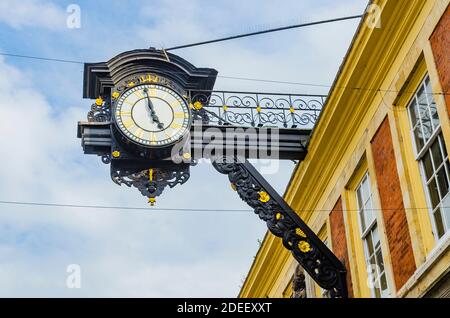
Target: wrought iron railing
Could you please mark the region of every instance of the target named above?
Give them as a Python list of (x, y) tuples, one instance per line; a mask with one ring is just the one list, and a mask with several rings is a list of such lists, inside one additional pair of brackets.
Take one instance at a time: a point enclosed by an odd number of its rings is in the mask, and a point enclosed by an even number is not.
[(326, 95), (289, 94), (269, 93), (241, 92), (225, 91), (189, 91), (187, 96), (193, 113), (194, 119), (201, 119), (204, 124), (223, 125), (235, 125), (251, 127), (264, 127), (297, 128), (311, 129), (317, 120), (325, 102)]

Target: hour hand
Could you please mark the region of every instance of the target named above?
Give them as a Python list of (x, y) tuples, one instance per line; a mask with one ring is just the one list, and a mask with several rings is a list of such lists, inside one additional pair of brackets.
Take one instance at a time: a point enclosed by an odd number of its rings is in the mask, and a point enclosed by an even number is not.
[(162, 130), (164, 128), (164, 124), (160, 122), (158, 116), (157, 116), (153, 106), (153, 104), (151, 101), (151, 99), (148, 94), (148, 90), (146, 89), (143, 90), (143, 91), (147, 98), (147, 105), (150, 110), (150, 113), (153, 121), (158, 124), (157, 127)]
[(157, 123), (157, 125), (158, 129), (163, 130), (164, 128), (164, 124), (158, 120), (160, 119), (154, 114), (152, 117), (153, 121)]

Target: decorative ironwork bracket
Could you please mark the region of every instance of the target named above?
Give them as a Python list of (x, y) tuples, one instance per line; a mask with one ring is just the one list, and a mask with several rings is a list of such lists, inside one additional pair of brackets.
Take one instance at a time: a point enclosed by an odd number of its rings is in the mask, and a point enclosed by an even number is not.
[(144, 169), (144, 170), (135, 169), (131, 171), (125, 169), (119, 169), (112, 165), (111, 168), (111, 180), (119, 186), (124, 185), (137, 188), (141, 194), (149, 199), (149, 203), (153, 206), (156, 201), (156, 197), (160, 196), (166, 187), (172, 188), (179, 184), (181, 185), (187, 182), (190, 177), (190, 166), (196, 165), (196, 162), (191, 162), (190, 164), (174, 165), (167, 167), (160, 167)]
[[(146, 83), (156, 83), (175, 89), (189, 102), (193, 117), (201, 121), (203, 128), (193, 124), (191, 128), (191, 151), (193, 160), (205, 157), (204, 151), (212, 142), (225, 149), (243, 150), (247, 158), (263, 158), (268, 154), (252, 151), (265, 149), (275, 143), (279, 150), (278, 159), (291, 159), (302, 160), (306, 154), (305, 141), (309, 140), (309, 135), (323, 107), (326, 96), (315, 95), (217, 91), (212, 91), (218, 72), (214, 69), (198, 68), (176, 55), (153, 49), (124, 52), (106, 62), (85, 64), (83, 94), (85, 98), (96, 99), (88, 114), (88, 122), (78, 123), (78, 137), (82, 139), (84, 153), (100, 155), (103, 162), (111, 165), (111, 176), (114, 182), (136, 188), (153, 203), (156, 197), (166, 188), (185, 183), (189, 177), (189, 165), (175, 169), (165, 162), (154, 160), (151, 151), (160, 152), (155, 158), (166, 158), (165, 149), (149, 149), (132, 144), (131, 140), (116, 140), (111, 115), (115, 107), (113, 101), (127, 88)], [(256, 214), (267, 223), (269, 230), (276, 236), (282, 238), (284, 245), (310, 276), (323, 288), (329, 290), (331, 297), (347, 297), (346, 274), (345, 267), (249, 162), (217, 161), (213, 165), (220, 173), (227, 174), (233, 186), (241, 198), (254, 209)], [(239, 128), (232, 135), (232, 143), (228, 144), (212, 138), (206, 126), (222, 133), (229, 129)], [(252, 135), (269, 132), (276, 128), (279, 138), (261, 140), (248, 137), (247, 133)], [(243, 128), (256, 128), (247, 132)], [(200, 155), (196, 158), (196, 150), (200, 150)], [(212, 157), (220, 155), (211, 152)]]
[(277, 237), (282, 238), (284, 247), (291, 251), (292, 255), (319, 286), (330, 291), (330, 297), (335, 298), (347, 298), (348, 294), (346, 282), (346, 270), (344, 266), (339, 260), (273, 188), (249, 161), (241, 162), (228, 159), (221, 159), (213, 161), (213, 165), (218, 172), (228, 175), (232, 187), (238, 194), (242, 200), (252, 207), (261, 220), (265, 221), (271, 233)]

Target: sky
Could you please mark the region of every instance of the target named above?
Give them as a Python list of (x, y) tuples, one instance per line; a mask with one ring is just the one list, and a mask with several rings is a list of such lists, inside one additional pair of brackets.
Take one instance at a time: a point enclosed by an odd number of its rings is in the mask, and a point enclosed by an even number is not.
[[(266, 232), (266, 225), (251, 212), (235, 212), (129, 211), (7, 205), (0, 203), (0, 297), (236, 297)], [(0, 52), (93, 62), (106, 61), (120, 52), (138, 48), (167, 47), (275, 27), (363, 13), (368, 0), (296, 0), (274, 1), (270, 0), (170, 1), (100, 1), (0, 0)], [(76, 135), (77, 122), (85, 119), (92, 101), (82, 99), (83, 66), (10, 57), (0, 55), (0, 201), (18, 201), (92, 205), (148, 207), (147, 203), (137, 190), (115, 185), (110, 179), (108, 166), (103, 164), (98, 157), (84, 155)], [(174, 52), (199, 67), (217, 68), (220, 75), (331, 85), (358, 25), (358, 19), (337, 23), (287, 31), (182, 50)], [(231, 189), (227, 178), (205, 163), (191, 169), (191, 178), (186, 184), (167, 190), (158, 198), (157, 207), (164, 208), (225, 209), (244, 209), (248, 208)], [(320, 94), (327, 94), (327, 88), (233, 80), (219, 77), (214, 88), (224, 90)], [(281, 161), (279, 172), (265, 176), (280, 193), (284, 193), (295, 164)], [(73, 3), (80, 8), (81, 28), (67, 28), (68, 8)], [(74, 263), (80, 271), (80, 288), (68, 288), (68, 267)]]

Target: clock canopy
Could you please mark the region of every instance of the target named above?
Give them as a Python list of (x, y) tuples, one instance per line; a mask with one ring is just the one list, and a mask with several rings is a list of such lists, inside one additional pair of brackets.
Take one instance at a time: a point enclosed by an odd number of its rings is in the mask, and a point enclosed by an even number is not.
[(198, 68), (177, 55), (152, 48), (148, 49), (140, 49), (124, 52), (114, 57), (107, 62), (93, 63), (89, 63), (85, 64), (83, 90), (83, 97), (93, 99), (97, 98), (98, 96), (109, 95), (114, 86), (118, 85), (122, 81), (127, 78), (140, 74), (155, 74), (171, 81), (183, 89), (195, 91), (212, 90), (214, 86), (218, 72), (217, 70), (209, 68)]

